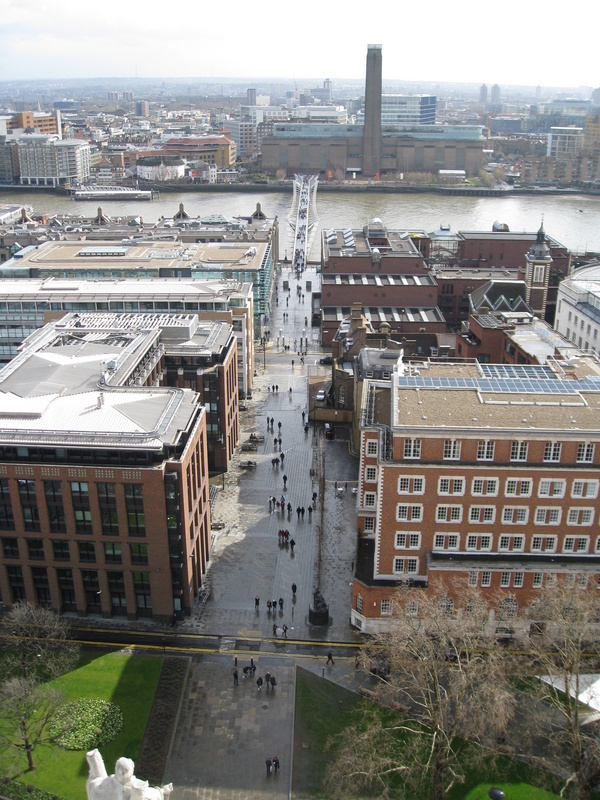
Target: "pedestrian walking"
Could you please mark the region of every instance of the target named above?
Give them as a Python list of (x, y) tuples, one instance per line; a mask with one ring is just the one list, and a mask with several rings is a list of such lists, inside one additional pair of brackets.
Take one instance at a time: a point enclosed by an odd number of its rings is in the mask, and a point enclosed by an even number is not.
[(330, 662), (333, 667), (334, 663), (333, 654), (331, 650), (329, 652), (328, 650), (327, 666)]
[(268, 690), (271, 676), (269, 672), (266, 672), (265, 677), (265, 686), (267, 692)]
[(282, 466), (283, 466), (285, 455), (283, 452), (280, 454), (280, 458)]
[(236, 668), (233, 673), (234, 686), (238, 686), (239, 685), (238, 681), (239, 675), (238, 676), (238, 671)]
[(281, 421), (278, 421), (278, 428), (280, 432), (282, 425)]
[(318, 496), (316, 491), (312, 494), (313, 505), (317, 503), (316, 502)]
[(274, 614), (277, 609), (277, 600), (275, 599), (272, 600), (272, 605)]
[(309, 505), (307, 510), (309, 515), (309, 520), (311, 517), (313, 509), (312, 506)]
[(288, 513), (288, 517), (290, 516), (292, 511), (292, 507), (290, 502), (288, 502), (287, 507)]
[(263, 683), (263, 680), (261, 676), (259, 676), (256, 682), (258, 689), (259, 693), (261, 691)]
[(288, 479), (286, 474), (284, 474), (283, 476), (284, 490), (286, 487), (287, 479)]
[(296, 510), (298, 521), (300, 518), (301, 508), (299, 505)]
[(290, 541), (291, 552), (293, 553), (295, 544), (295, 540), (292, 538)]
[(255, 599), (255, 609), (258, 610), (259, 610), (260, 600), (259, 596), (256, 596)]
[(284, 638), (287, 638), (287, 633), (288, 627), (285, 623), (282, 628), (283, 632)]
[(277, 635), (277, 626), (276, 622), (274, 623), (273, 624), (273, 629), (272, 627), (273, 632), (273, 636), (276, 637)]
[(275, 387), (276, 391), (277, 392), (279, 391), (279, 387), (277, 383)]
[(281, 449), (282, 440), (280, 436), (278, 439), (278, 444)]
[(276, 685), (276, 680), (274, 675), (271, 675), (270, 678), (270, 684), (273, 692)]
[(304, 424), (306, 413), (305, 415), (305, 411), (302, 411), (302, 420)]
[(276, 773), (277, 772), (278, 772), (280, 765), (279, 759), (276, 755), (274, 758), (273, 756), (273, 767)]
[(267, 604), (268, 614), (270, 613), (271, 609), (271, 599), (267, 600)]
[(276, 437), (274, 437), (274, 446), (276, 449), (278, 442), (278, 438)]
[(294, 583), (292, 585), (292, 592), (294, 597), (295, 597), (297, 590), (297, 586), (294, 581)]
[[(291, 363), (292, 369), (294, 366), (294, 358), (293, 360), (292, 358)], [(291, 393), (291, 388), (290, 391)]]
[(306, 423), (304, 429), (305, 434), (307, 434), (309, 429), (309, 427), (308, 423)]
[(284, 601), (285, 600), (281, 597), (280, 596), (278, 603), (279, 601), (279, 607), (280, 611), (283, 611)]
[(267, 756), (265, 763), (266, 763), (266, 767), (267, 775), (269, 775), (271, 774), (272, 764), (271, 759), (268, 757)]
[(301, 507), (301, 518), (304, 519), (305, 512), (305, 508), (303, 507)]

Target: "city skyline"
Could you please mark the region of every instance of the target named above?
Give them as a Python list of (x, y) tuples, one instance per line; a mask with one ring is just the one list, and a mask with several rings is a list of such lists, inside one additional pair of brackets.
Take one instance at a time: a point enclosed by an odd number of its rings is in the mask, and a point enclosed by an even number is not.
[(384, 81), (432, 81), (574, 88), (599, 86), (600, 79), (594, 57), (594, 26), (579, 26), (577, 8), (584, 5), (578, 0), (568, 19), (561, 20), (560, 36), (577, 47), (577, 58), (551, 57), (559, 44), (553, 15), (540, 13), (538, 8), (508, 0), (498, 18), (486, 19), (470, 14), (467, 5), (451, 14), (446, 5), (437, 0), (428, 9), (426, 33), (420, 19), (391, 18), (386, 25), (386, 7), (378, 15), (351, 15), (346, 4), (329, 4), (326, 11), (313, 0), (306, 0), (301, 15), (293, 16), (287, 11), (264, 15), (251, 14), (239, 0), (229, 4), (226, 25), (187, 0), (177, 7), (177, 14), (170, 25), (163, 12), (141, 14), (136, 7), (107, 0), (95, 17), (92, 7), (65, 0), (56, 14), (56, 7), (39, 0), (22, 5), (13, 0), (0, 0), (0, 12), (3, 19), (0, 40), (3, 63), (0, 80), (66, 80), (76, 78), (210, 78), (285, 79), (308, 82), (364, 79), (366, 47), (370, 42), (383, 45)]

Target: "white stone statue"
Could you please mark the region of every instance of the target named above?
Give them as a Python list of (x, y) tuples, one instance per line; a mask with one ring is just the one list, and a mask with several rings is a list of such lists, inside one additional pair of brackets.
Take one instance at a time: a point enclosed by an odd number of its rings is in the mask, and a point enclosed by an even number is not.
[(108, 777), (102, 757), (97, 748), (87, 752), (86, 757), (89, 767), (89, 775), (86, 786), (88, 800), (165, 800), (173, 790), (173, 784), (168, 784), (162, 787), (150, 787), (147, 781), (136, 778), (134, 774), (134, 763), (130, 758), (120, 757), (115, 764), (115, 773)]

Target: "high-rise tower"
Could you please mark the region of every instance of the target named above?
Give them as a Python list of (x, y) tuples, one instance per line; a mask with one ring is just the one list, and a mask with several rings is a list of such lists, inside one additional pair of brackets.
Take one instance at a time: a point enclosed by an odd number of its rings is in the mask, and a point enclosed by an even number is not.
[(381, 120), (382, 86), (382, 49), (380, 44), (370, 44), (368, 47), (366, 68), (365, 105), (365, 117), (363, 135), (363, 149), (362, 172), (365, 177), (373, 177), (379, 174), (381, 170)]

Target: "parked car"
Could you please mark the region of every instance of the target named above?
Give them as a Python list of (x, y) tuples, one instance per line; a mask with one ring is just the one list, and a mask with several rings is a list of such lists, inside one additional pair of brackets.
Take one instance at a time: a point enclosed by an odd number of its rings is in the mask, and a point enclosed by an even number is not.
[(323, 365), (331, 365), (333, 362), (333, 358), (330, 354), (326, 356), (321, 358), (319, 363)]
[(326, 395), (325, 390), (321, 389), (322, 390), (319, 390), (315, 396), (315, 402), (324, 402), (326, 398)]
[(325, 423), (324, 425), (324, 429), (325, 437), (328, 439), (333, 439), (334, 437), (334, 431), (333, 427), (331, 423)]

